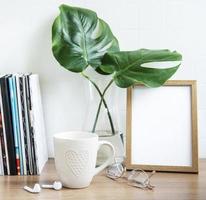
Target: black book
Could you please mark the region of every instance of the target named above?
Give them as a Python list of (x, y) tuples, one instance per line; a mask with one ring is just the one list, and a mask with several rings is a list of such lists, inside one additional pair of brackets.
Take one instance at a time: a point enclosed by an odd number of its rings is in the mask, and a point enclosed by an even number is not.
[[(26, 115), (27, 115), (26, 111), (27, 107), (25, 101), (26, 97), (25, 99), (25, 77), (21, 76), (19, 78), (20, 92), (21, 108), (22, 108), (21, 113), (22, 111), (22, 121), (23, 125), (24, 139), (25, 150), (26, 166), (27, 175), (31, 174), (30, 173), (29, 162), (29, 152), (28, 147), (29, 149), (28, 143), (27, 128), (27, 123), (28, 123), (26, 119)], [(28, 136), (29, 134), (28, 132)], [(29, 132), (29, 129), (28, 131)]]
[(24, 74), (22, 77), (23, 94), (24, 110), (23, 120), (24, 118), (25, 123), (26, 137), (25, 135), (26, 143), (25, 141), (26, 151), (26, 155), (27, 171), (27, 175), (31, 175), (33, 174), (33, 170), (32, 155), (31, 145), (30, 130), (30, 113), (27, 98), (27, 93), (26, 82), (26, 78)]
[[(33, 170), (33, 174), (36, 175), (37, 173), (36, 157), (35, 146), (34, 133), (33, 122), (33, 118), (32, 120), (33, 115), (32, 114), (28, 117), (30, 117), (30, 132), (31, 144), (32, 156)], [(31, 96), (30, 90), (30, 86), (29, 75), (26, 75), (26, 80), (27, 96), (28, 104), (30, 112), (31, 114), (32, 112)]]
[(28, 113), (27, 120), (29, 130), (29, 134), (27, 140), (29, 141), (28, 148), (31, 151), (28, 151), (29, 158), (30, 164), (30, 174), (33, 175), (37, 174), (36, 156), (35, 151), (34, 134), (33, 126), (32, 123), (31, 114), (30, 114), (32, 111), (31, 98), (30, 93), (29, 76), (30, 75), (25, 75), (25, 79), (26, 99), (27, 108), (26, 109), (26, 113)]
[(16, 160), (15, 145), (14, 141), (14, 137), (12, 123), (12, 117), (10, 101), (9, 94), (9, 89), (8, 76), (5, 76), (0, 78), (1, 91), (2, 103), (2, 107), (4, 116), (4, 122), (6, 137), (7, 145), (8, 157), (9, 165), (10, 175), (17, 175)]
[(4, 135), (3, 124), (3, 114), (1, 108), (1, 96), (0, 99), (0, 137), (1, 149), (2, 165), (3, 169), (3, 173), (4, 175), (8, 175), (7, 167), (6, 154)]

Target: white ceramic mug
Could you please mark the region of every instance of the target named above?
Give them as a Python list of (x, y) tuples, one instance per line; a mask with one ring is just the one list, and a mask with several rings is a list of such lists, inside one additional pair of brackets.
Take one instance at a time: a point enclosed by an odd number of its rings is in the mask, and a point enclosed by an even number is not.
[[(115, 151), (113, 146), (110, 142), (104, 141), (98, 141), (98, 137), (96, 134), (88, 132), (78, 132), (72, 131), (74, 132), (67, 132), (61, 133), (54, 135), (54, 150), (55, 164), (57, 172), (64, 187), (75, 188), (83, 188), (89, 186), (92, 180), (93, 176), (97, 174), (109, 165), (114, 158)], [(111, 153), (103, 164), (95, 168), (96, 164), (97, 152), (102, 145), (106, 145), (110, 147)]]

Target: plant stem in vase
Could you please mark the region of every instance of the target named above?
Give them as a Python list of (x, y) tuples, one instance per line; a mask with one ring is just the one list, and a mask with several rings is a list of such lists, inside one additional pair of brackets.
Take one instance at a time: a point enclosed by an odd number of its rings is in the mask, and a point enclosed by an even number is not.
[(111, 128), (112, 133), (114, 136), (115, 132), (114, 125), (112, 119), (110, 112), (110, 111), (106, 102), (104, 98), (104, 96), (106, 92), (113, 82), (113, 80), (111, 80), (105, 88), (102, 94), (99, 88), (95, 82), (93, 81), (86, 75), (82, 72), (81, 74), (93, 84), (98, 93), (100, 97), (100, 100), (97, 111), (95, 118), (94, 124), (92, 130), (92, 132), (95, 132), (98, 119), (100, 111), (102, 104), (103, 101), (104, 106), (107, 111), (108, 116)]

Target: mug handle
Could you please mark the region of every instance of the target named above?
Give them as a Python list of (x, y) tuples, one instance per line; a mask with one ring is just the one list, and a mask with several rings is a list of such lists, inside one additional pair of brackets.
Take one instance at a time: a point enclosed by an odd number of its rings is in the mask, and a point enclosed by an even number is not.
[(98, 151), (102, 145), (107, 145), (110, 149), (112, 154), (110, 155), (104, 163), (97, 167), (95, 169), (94, 175), (96, 175), (101, 171), (107, 167), (110, 163), (112, 159), (114, 159), (115, 154), (115, 150), (114, 147), (110, 142), (106, 141), (98, 141)]

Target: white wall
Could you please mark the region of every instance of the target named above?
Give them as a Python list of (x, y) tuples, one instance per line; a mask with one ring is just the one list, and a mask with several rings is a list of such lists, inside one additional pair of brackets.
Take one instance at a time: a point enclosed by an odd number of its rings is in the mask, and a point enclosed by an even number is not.
[[(59, 67), (52, 55), (51, 48), (51, 26), (54, 18), (58, 13), (58, 6), (62, 3), (90, 8), (96, 11), (100, 17), (109, 23), (114, 33), (119, 40), (121, 49), (130, 50), (141, 48), (151, 48), (155, 49), (166, 48), (177, 50), (183, 54), (183, 64), (173, 79), (198, 79), (199, 119), (199, 135), (200, 157), (206, 157), (206, 80), (205, 76), (206, 72), (205, 60), (206, 56), (206, 49), (205, 45), (206, 29), (205, 23), (206, 15), (206, 1), (202, 0), (108, 0), (101, 1), (77, 0), (70, 1), (52, 0), (0, 0), (0, 73), (23, 72), (30, 72), (39, 73), (42, 90), (49, 151), (51, 156), (53, 151), (52, 148), (52, 135), (57, 132), (67, 130), (80, 130), (83, 124), (85, 107), (85, 87), (88, 83), (77, 74), (70, 73)], [(125, 118), (125, 91), (121, 91), (123, 101), (120, 107), (123, 122)], [(125, 123), (123, 123), (120, 128), (125, 129)]]

